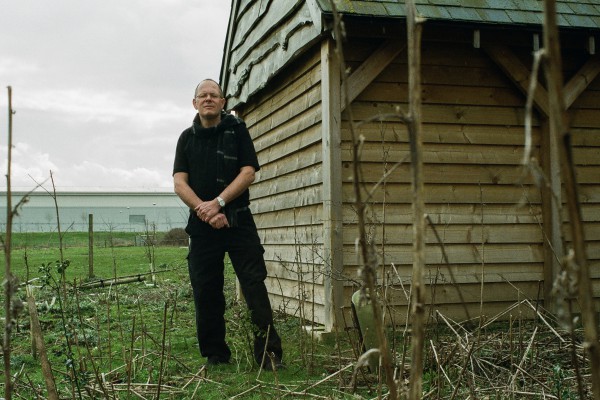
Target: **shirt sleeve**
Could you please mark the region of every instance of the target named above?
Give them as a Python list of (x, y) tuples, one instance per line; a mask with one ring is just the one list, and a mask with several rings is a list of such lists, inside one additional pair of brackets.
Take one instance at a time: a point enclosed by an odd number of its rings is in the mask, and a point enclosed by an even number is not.
[(187, 135), (185, 131), (180, 135), (177, 143), (174, 162), (173, 170), (173, 174), (180, 172), (184, 172), (189, 173), (189, 163), (188, 158), (186, 152), (187, 139)]
[(239, 167), (241, 168), (245, 166), (252, 166), (256, 171), (260, 171), (260, 166), (252, 140), (248, 130), (243, 124), (241, 129), (239, 129), (237, 134), (239, 139), (238, 145), (239, 145), (238, 152), (239, 150), (238, 159)]

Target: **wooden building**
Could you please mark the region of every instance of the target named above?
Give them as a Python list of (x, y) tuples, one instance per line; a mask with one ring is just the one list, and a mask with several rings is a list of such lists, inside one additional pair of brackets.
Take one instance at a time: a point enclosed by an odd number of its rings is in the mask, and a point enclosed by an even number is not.
[[(344, 26), (343, 55), (348, 74), (344, 80), (332, 33), (333, 15), (330, 0), (233, 0), (221, 76), (228, 103), (247, 122), (262, 166), (251, 189), (252, 203), (269, 267), (268, 285), (275, 306), (333, 329), (351, 320), (341, 314), (349, 309), (352, 292), (359, 287), (358, 271), (362, 263), (355, 244), (358, 234), (353, 192), (351, 132), (345, 105), (350, 103), (357, 134), (364, 139), (359, 155), (363, 193), (370, 192), (367, 231), (379, 254), (379, 284), (388, 283), (386, 294), (395, 324), (404, 322), (413, 260), (410, 162), (407, 130), (397, 117), (389, 116), (407, 108), (407, 66), (405, 4), (396, 0), (335, 1)], [(563, 255), (568, 252), (571, 235), (562, 192), (557, 144), (548, 136), (548, 99), (542, 72), (532, 111), (532, 153), (544, 178), (536, 180), (529, 169), (523, 167), (527, 91), (534, 52), (542, 46), (542, 0), (417, 0), (417, 13), (423, 17), (422, 59), (425, 201), (428, 218), (426, 256), (429, 309), (460, 319), (484, 314), (492, 317), (525, 299), (553, 310), (551, 291)], [(596, 41), (600, 36), (600, 0), (557, 0), (565, 90), (586, 239), (595, 297), (600, 297), (600, 78)], [(533, 312), (524, 304), (512, 314)]]

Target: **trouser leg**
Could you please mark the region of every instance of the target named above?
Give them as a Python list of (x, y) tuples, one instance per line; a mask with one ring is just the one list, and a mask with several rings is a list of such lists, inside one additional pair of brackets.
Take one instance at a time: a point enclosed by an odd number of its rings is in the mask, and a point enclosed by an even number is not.
[(203, 357), (217, 356), (228, 362), (231, 354), (230, 350), (225, 341), (226, 332), (224, 315), (225, 311), (225, 299), (223, 291), (224, 281), (224, 268), (223, 261), (224, 253), (209, 245), (203, 244), (201, 240), (192, 238), (190, 248), (190, 253), (188, 257), (188, 267), (193, 290), (196, 320), (197, 335), (200, 352)]
[[(248, 308), (251, 314), (251, 320), (257, 329), (254, 333), (254, 356), (257, 362), (261, 365), (265, 349), (268, 354), (273, 354), (280, 359), (282, 358), (282, 351), (281, 340), (274, 326), (273, 321), (272, 311), (266, 288), (264, 282), (242, 285), (242, 290), (244, 294)], [(267, 356), (266, 360), (269, 360)]]
[(256, 328), (254, 342), (254, 355), (257, 362), (261, 364), (265, 347), (268, 354), (272, 353), (280, 359), (282, 358), (282, 351), (281, 340), (273, 324), (273, 315), (268, 293), (264, 281), (267, 275), (266, 268), (263, 256), (264, 251), (255, 230), (246, 231), (242, 229), (233, 241), (236, 245), (229, 249), (229, 255), (237, 276), (251, 316), (251, 321)]

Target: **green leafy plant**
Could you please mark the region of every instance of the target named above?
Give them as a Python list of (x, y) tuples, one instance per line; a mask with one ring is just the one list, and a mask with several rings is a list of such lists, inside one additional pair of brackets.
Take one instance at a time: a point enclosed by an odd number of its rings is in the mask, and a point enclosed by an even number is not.
[[(82, 397), (82, 392), (81, 388), (83, 375), (77, 367), (79, 363), (76, 356), (73, 351), (73, 344), (76, 337), (76, 331), (77, 323), (74, 317), (75, 313), (68, 311), (68, 300), (64, 282), (66, 271), (70, 264), (68, 259), (61, 260), (63, 261), (58, 260), (54, 262), (42, 263), (39, 269), (41, 276), (42, 288), (50, 288), (54, 293), (58, 299), (59, 313), (65, 340), (62, 344), (64, 348), (64, 364), (68, 371), (71, 371), (67, 375), (73, 389), (76, 389), (80, 400)], [(60, 277), (57, 280), (56, 273)]]

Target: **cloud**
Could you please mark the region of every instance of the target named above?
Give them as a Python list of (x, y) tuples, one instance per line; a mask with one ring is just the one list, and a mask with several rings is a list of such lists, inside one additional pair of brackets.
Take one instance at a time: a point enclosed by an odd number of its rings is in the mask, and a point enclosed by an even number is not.
[[(76, 177), (84, 172), (89, 180), (89, 186), (85, 186), (86, 190), (105, 190), (111, 186), (115, 182), (130, 188), (145, 189), (151, 190), (160, 189), (167, 191), (172, 189), (171, 178), (169, 173), (161, 173), (153, 169), (140, 167), (132, 169), (122, 168), (89, 162), (84, 162), (74, 166), (70, 171), (63, 174), (66, 182), (77, 182)], [(122, 185), (118, 188), (113, 188), (122, 190)]]
[(172, 122), (188, 118), (190, 114), (189, 107), (175, 104), (167, 99), (153, 102), (146, 100), (132, 98), (129, 92), (121, 91), (110, 92), (106, 91), (100, 92), (83, 88), (73, 88), (60, 90), (41, 90), (33, 96), (25, 96), (20, 102), (22, 107), (33, 112), (48, 112), (58, 116), (69, 123), (77, 122), (84, 123), (100, 122), (109, 124), (128, 120), (141, 127), (150, 128), (161, 122)]
[[(60, 169), (50, 159), (50, 155), (33, 148), (28, 143), (13, 143), (11, 170), (11, 180), (12, 186), (23, 190), (31, 189), (38, 184), (48, 180), (50, 176), (50, 171), (57, 171)], [(0, 146), (0, 150), (3, 154), (7, 154), (8, 150), (7, 146)], [(3, 176), (7, 174), (7, 162), (2, 167)]]
[[(169, 170), (161, 171), (156, 169), (140, 167), (133, 168), (114, 166), (109, 164), (86, 161), (76, 164), (70, 164), (66, 166), (59, 166), (52, 162), (49, 155), (25, 143), (18, 143), (13, 146), (11, 178), (11, 188), (16, 191), (29, 191), (40, 185), (49, 190), (52, 189), (53, 181), (57, 190), (74, 191), (168, 191), (172, 190), (172, 181)], [(6, 152), (7, 148), (2, 146), (1, 151)], [(3, 170), (6, 175), (6, 166)]]
[(40, 67), (35, 63), (22, 59), (14, 57), (7, 57), (0, 59), (0, 76), (4, 76), (8, 75), (13, 71), (18, 70), (20, 75), (23, 77), (26, 77), (36, 73), (40, 73)]
[[(20, 0), (4, 4), (0, 19), (0, 87), (13, 86), (12, 104), (16, 112), (13, 119), (13, 184), (32, 186), (30, 175), (44, 180), (52, 169), (58, 186), (76, 190), (171, 190), (171, 171), (176, 141), (181, 131), (190, 125), (194, 112), (191, 103), (193, 90), (198, 81), (207, 77), (218, 79), (229, 15), (230, 1), (206, 0), (191, 3), (185, 0), (108, 0), (100, 2), (61, 0), (50, 2)], [(7, 141), (4, 128), (7, 124), (7, 97), (0, 92), (0, 149), (6, 155)]]

